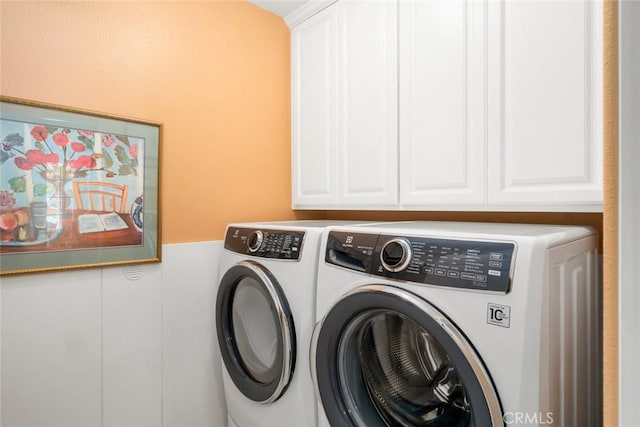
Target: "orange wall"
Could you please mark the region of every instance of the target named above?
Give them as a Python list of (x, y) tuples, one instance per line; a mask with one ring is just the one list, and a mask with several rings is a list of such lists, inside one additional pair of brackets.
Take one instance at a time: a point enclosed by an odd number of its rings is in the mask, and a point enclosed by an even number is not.
[(604, 148), (603, 152), (604, 164), (604, 217), (603, 304), (604, 315), (603, 322), (604, 333), (603, 360), (604, 381), (603, 385), (604, 407), (604, 427), (614, 427), (618, 425), (618, 341), (619, 337), (618, 324), (618, 211), (618, 93), (619, 88), (618, 83), (618, 0), (605, 0), (604, 5), (604, 53), (603, 57), (604, 97)]
[(243, 1), (183, 2), (2, 2), (0, 6), (0, 94), (164, 123), (163, 158), (161, 188), (162, 201), (163, 243), (172, 243), (221, 239), (227, 222), (293, 218), (290, 197), (290, 54), (289, 30), (282, 19)]

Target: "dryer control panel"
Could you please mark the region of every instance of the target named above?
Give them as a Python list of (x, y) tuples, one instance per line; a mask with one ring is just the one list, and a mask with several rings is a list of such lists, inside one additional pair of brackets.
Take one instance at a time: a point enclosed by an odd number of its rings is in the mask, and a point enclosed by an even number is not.
[(305, 233), (301, 231), (264, 229), (241, 227), (228, 227), (224, 245), (225, 249), (241, 254), (265, 258), (289, 260), (298, 260), (301, 254)]
[(510, 287), (516, 248), (514, 242), (488, 241), (398, 236), (356, 233), (330, 232), (325, 257), (326, 262), (373, 275), (399, 280), (442, 286), (508, 292)]

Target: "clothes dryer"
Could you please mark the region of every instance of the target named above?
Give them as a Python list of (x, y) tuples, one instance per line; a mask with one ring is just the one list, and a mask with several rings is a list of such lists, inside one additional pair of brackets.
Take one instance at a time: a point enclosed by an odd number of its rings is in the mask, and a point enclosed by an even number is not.
[(597, 259), (598, 236), (592, 228), (579, 227), (511, 224), (412, 222), (363, 227), (330, 227), (325, 230), (318, 269), (317, 322), (312, 339), (311, 366), (319, 402), (319, 426), (477, 426), (530, 425), (595, 426), (600, 425), (600, 341), (598, 272)]
[(231, 224), (227, 226), (224, 248), (221, 254), (219, 285), (216, 300), (216, 329), (222, 361), (223, 381), (230, 426), (245, 427), (286, 426), (316, 426), (316, 402), (308, 364), (310, 339), (315, 321), (315, 295), (317, 263), (322, 232), (325, 226), (337, 222), (311, 221), (248, 223)]

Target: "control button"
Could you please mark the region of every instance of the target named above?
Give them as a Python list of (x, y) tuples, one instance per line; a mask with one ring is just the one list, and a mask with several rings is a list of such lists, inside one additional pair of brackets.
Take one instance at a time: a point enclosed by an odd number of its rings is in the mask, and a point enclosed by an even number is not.
[(433, 274), (434, 271), (433, 267), (425, 267), (424, 270), (425, 273), (428, 274)]
[(439, 276), (446, 276), (446, 271), (444, 269), (440, 269), (436, 268), (435, 270), (435, 274)]
[(495, 270), (488, 270), (488, 275), (499, 277), (501, 276), (501, 271)]
[(502, 268), (502, 262), (494, 261), (489, 261), (488, 263), (489, 267)]
[(455, 271), (448, 271), (447, 277), (448, 275), (448, 277), (457, 278), (459, 277), (459, 272)]
[(502, 261), (503, 259), (503, 254), (501, 253), (491, 252), (490, 255), (490, 260), (498, 261)]
[(477, 281), (480, 282), (486, 282), (487, 278), (487, 276), (479, 274), (475, 277), (477, 277)]
[(394, 238), (384, 245), (380, 254), (381, 265), (388, 271), (393, 272), (398, 272), (404, 270), (409, 264), (412, 258), (412, 248), (410, 244), (406, 239), (400, 238)]
[(248, 248), (251, 253), (255, 253), (259, 249), (263, 242), (264, 236), (262, 231), (258, 230), (253, 232), (252, 232), (247, 239), (247, 244)]
[(476, 279), (476, 275), (474, 274), (462, 272), (460, 275), (461, 278), (465, 280), (471, 280), (475, 281)]

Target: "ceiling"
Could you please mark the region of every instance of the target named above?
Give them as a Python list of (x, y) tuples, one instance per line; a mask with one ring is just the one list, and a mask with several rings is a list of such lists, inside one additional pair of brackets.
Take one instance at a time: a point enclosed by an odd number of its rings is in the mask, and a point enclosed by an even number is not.
[(249, 0), (249, 2), (254, 4), (259, 7), (267, 10), (271, 12), (284, 18), (305, 3), (306, 3), (306, 0)]

